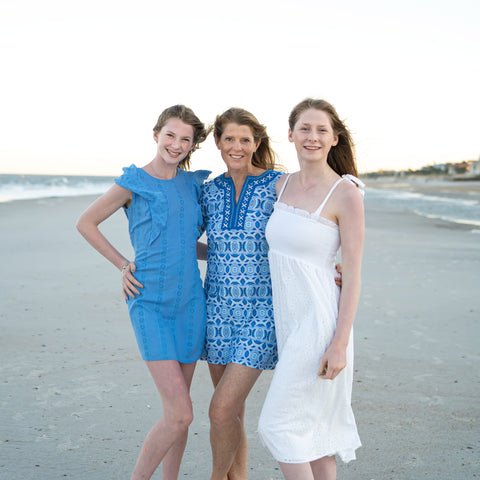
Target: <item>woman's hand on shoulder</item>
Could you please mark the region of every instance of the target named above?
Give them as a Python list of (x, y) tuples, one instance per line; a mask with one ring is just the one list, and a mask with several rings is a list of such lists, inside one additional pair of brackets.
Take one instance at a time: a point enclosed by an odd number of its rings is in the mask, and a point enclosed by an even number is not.
[(122, 287), (124, 298), (128, 300), (135, 297), (135, 296), (140, 295), (140, 291), (137, 289), (142, 289), (143, 285), (135, 278), (133, 274), (136, 270), (136, 266), (134, 262), (129, 262), (122, 270)]

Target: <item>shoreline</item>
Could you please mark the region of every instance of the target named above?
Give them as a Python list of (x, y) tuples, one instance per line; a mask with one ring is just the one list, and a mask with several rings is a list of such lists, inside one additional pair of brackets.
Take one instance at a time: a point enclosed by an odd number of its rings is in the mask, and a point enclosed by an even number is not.
[(465, 182), (461, 183), (440, 181), (421, 177), (423, 178), (407, 179), (397, 178), (388, 180), (384, 179), (365, 179), (366, 189), (365, 202), (366, 208), (370, 203), (380, 204), (387, 209), (407, 210), (428, 219), (447, 221), (460, 228), (468, 229), (474, 233), (480, 233), (480, 182)]
[(415, 191), (421, 193), (462, 193), (475, 195), (476, 194), (480, 195), (480, 180), (464, 181), (456, 181), (427, 176), (423, 177), (389, 177), (367, 178), (362, 178), (367, 187), (385, 189)]

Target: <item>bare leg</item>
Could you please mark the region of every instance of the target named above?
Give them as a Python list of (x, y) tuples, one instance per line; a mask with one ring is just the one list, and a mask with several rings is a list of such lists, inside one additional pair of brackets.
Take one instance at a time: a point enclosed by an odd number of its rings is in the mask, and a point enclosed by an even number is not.
[(310, 463), (311, 465), (314, 477), (315, 480), (336, 480), (336, 461), (335, 456), (326, 456), (314, 461)]
[[(244, 402), (240, 417), (241, 433), (241, 441), (231, 467), (225, 480), (240, 480), (247, 479), (248, 467), (248, 446), (244, 424), (245, 406), (245, 402)], [(225, 370), (226, 365), (221, 365), (209, 364), (210, 375), (214, 386), (216, 388)]]
[[(188, 431), (186, 431), (172, 446), (164, 457), (162, 464), (162, 480), (177, 480), (181, 462), (188, 439)], [(180, 364), (182, 370), (189, 393), (192, 381), (192, 380), (196, 365), (196, 363), (190, 363), (188, 364)]]
[(181, 463), (187, 442), (188, 438), (188, 432), (185, 433), (180, 439), (176, 441), (168, 451), (163, 460), (161, 466), (162, 474), (161, 478), (167, 480), (177, 480), (178, 478)]
[(211, 423), (210, 436), (212, 451), (213, 466), (211, 480), (246, 480), (246, 468), (242, 468), (242, 473), (236, 477), (234, 471), (229, 473), (244, 438), (243, 416), (246, 398), (262, 371), (237, 364), (229, 364), (225, 367), (212, 365), (213, 371), (217, 366), (219, 375), (214, 375), (216, 379), (220, 377), (211, 401), (209, 414)]
[(248, 447), (244, 423), (245, 409), (245, 401), (239, 418), (240, 422), (241, 432), (241, 440), (239, 445), (234, 459), (227, 476), (227, 480), (246, 480), (248, 472)]
[[(132, 475), (131, 480), (149, 480), (156, 469), (173, 445), (177, 443), (180, 447), (188, 431), (188, 427), (193, 419), (193, 410), (184, 370), (179, 362), (172, 360), (146, 362), (162, 399), (163, 411), (163, 417), (155, 424), (146, 437)], [(184, 366), (190, 381), (196, 364), (189, 364)], [(178, 456), (178, 448), (177, 444), (173, 451), (173, 457)], [(170, 469), (173, 464), (170, 462)]]
[(279, 462), (279, 465), (282, 471), (285, 480), (315, 480), (312, 470), (310, 463), (294, 463), (296, 464)]

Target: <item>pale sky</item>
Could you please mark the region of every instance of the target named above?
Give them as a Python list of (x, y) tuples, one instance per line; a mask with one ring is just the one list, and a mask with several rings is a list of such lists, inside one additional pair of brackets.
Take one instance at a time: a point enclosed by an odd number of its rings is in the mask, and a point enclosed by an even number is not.
[[(295, 149), (287, 142), (288, 116), (294, 105), (308, 96), (329, 100), (351, 129), (357, 147), (359, 171), (417, 168), (424, 165), (473, 159), (480, 156), (480, 3), (476, 0), (331, 1), (315, 0), (166, 0), (77, 0), (0, 0), (0, 173), (30, 173), (118, 175), (124, 165), (144, 166), (156, 153), (151, 131), (161, 110), (178, 102), (190, 106), (204, 122), (211, 123), (217, 114), (232, 106), (247, 108), (266, 126), (284, 165), (291, 171), (297, 168)], [(193, 157), (193, 168), (224, 171), (220, 156), (211, 137)]]

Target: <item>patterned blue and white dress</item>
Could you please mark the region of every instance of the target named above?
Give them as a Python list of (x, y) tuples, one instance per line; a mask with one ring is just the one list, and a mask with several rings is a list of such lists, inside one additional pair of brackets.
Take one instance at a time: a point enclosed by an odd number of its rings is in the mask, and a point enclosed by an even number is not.
[(232, 178), (222, 175), (205, 184), (200, 201), (204, 218), (208, 243), (208, 259), (205, 286), (207, 309), (207, 326), (205, 350), (202, 358), (213, 364), (235, 363), (262, 370), (273, 369), (277, 361), (277, 353), (274, 327), (270, 273), (268, 261), (268, 245), (265, 238), (265, 229), (276, 199), (275, 184), (281, 173), (269, 170), (258, 176), (247, 176), (237, 204), (235, 200), (235, 188)]

